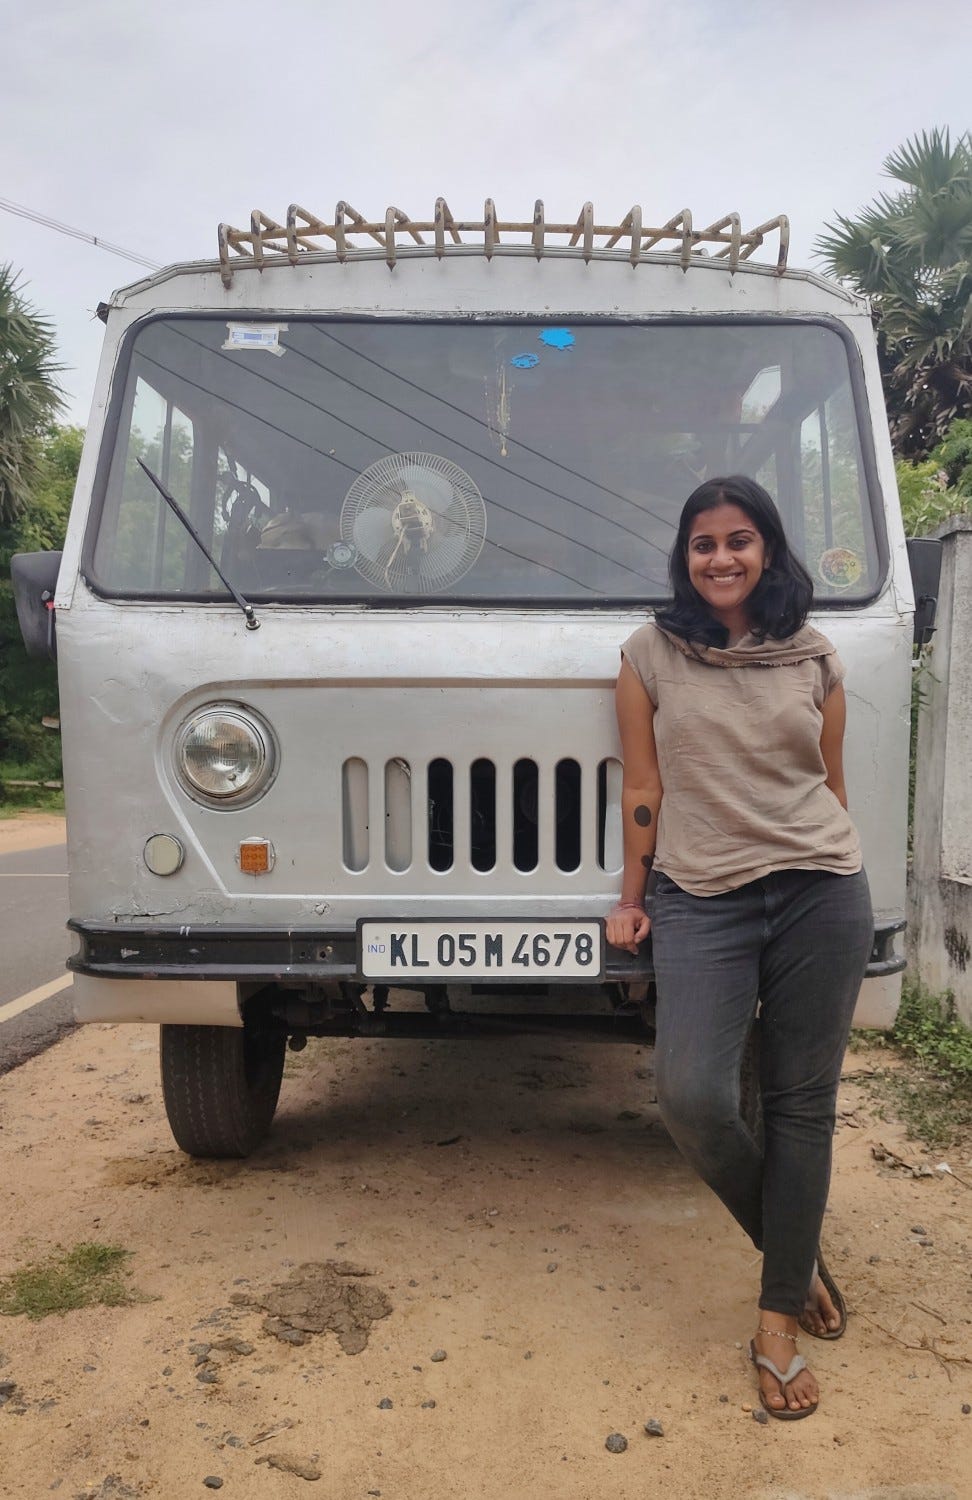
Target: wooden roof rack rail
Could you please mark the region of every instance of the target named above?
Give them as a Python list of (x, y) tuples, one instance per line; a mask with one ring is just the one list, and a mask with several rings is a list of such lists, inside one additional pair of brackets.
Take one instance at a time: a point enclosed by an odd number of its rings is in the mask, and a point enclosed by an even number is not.
[(532, 220), (499, 220), (493, 199), (486, 199), (482, 220), (456, 220), (444, 199), (439, 197), (430, 220), (414, 220), (392, 205), (381, 220), (369, 221), (342, 199), (336, 206), (332, 223), (293, 203), (289, 206), (284, 225), (254, 209), (248, 231), (220, 223), (218, 234), (220, 268), (224, 284), (230, 287), (236, 268), (253, 267), (262, 271), (267, 265), (284, 260), (295, 266), (306, 255), (333, 256), (340, 262), (382, 250), (390, 270), (395, 268), (401, 249), (410, 255), (427, 253), (439, 258), (456, 251), (480, 250), (489, 261), (495, 253), (532, 251), (539, 261), (545, 253), (576, 254), (588, 263), (595, 257), (623, 255), (634, 266), (675, 253), (684, 271), (703, 257), (724, 261), (731, 273), (751, 258), (770, 234), (777, 234), (779, 246), (774, 271), (781, 275), (786, 268), (789, 243), (789, 220), (781, 214), (750, 230), (742, 230), (738, 213), (730, 213), (701, 229), (695, 229), (690, 209), (684, 209), (660, 226), (645, 225), (641, 205), (634, 205), (619, 224), (597, 224), (592, 202), (585, 202), (575, 222), (548, 223), (542, 199), (535, 202)]

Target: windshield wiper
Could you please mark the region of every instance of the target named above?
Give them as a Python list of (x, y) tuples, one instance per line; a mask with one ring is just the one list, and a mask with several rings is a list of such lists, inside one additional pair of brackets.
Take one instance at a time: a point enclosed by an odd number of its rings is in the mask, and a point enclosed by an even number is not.
[(224, 574), (188, 517), (160, 480), (141, 458), (137, 458), (137, 462), (154, 485), (202, 552), (245, 616), (247, 629), (256, 631), (260, 626), (253, 608), (243, 597)]

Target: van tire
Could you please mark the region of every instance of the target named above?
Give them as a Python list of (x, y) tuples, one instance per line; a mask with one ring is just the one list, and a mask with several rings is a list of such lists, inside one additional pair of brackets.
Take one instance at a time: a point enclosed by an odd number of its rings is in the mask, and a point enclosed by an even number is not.
[(190, 1156), (204, 1158), (240, 1158), (248, 1156), (268, 1133), (276, 1109), (283, 1072), (286, 1046), (286, 1031), (248, 1022), (243, 1028), (209, 1026), (161, 1025), (160, 1058), (163, 1097), (169, 1124), (178, 1146)]

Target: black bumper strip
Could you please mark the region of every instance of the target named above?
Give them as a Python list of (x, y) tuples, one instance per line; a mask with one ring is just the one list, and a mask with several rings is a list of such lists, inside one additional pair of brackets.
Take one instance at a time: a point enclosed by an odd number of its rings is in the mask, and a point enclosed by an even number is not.
[[(80, 939), (79, 951), (67, 961), (70, 970), (93, 977), (202, 980), (228, 980), (238, 982), (307, 984), (338, 980), (363, 982), (357, 964), (356, 937), (354, 930), (296, 929), (259, 929), (251, 927), (211, 926), (149, 927), (119, 924), (107, 926), (71, 919), (67, 925)], [(866, 977), (879, 977), (901, 972), (906, 960), (893, 952), (894, 937), (907, 925), (903, 918), (878, 921)], [(603, 979), (607, 982), (652, 980), (650, 939), (636, 956), (607, 946)]]
[(906, 918), (894, 918), (880, 919), (875, 922), (875, 932), (871, 953), (865, 973), (868, 978), (882, 977), (901, 972), (906, 968), (906, 958), (894, 953), (894, 940), (896, 935), (903, 932), (907, 926)]

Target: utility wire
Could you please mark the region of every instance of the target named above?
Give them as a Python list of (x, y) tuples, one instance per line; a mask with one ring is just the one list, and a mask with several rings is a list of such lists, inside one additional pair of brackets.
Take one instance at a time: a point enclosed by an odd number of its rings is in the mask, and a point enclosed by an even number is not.
[(69, 236), (89, 243), (110, 253), (155, 271), (162, 269), (160, 264), (96, 236), (77, 229), (11, 201), (0, 198), (0, 208), (6, 211)]

